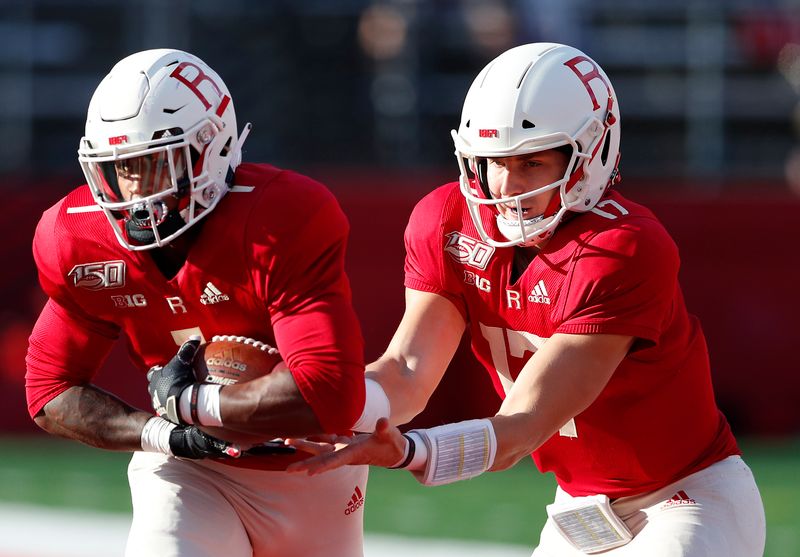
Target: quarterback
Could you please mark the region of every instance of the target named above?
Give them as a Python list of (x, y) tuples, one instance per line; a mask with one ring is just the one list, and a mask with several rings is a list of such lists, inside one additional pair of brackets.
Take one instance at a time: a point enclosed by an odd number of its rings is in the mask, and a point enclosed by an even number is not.
[[(620, 112), (617, 98), (606, 73), (586, 54), (565, 45), (539, 43), (514, 47), (488, 64), (478, 75), (467, 94), (458, 131), (453, 132), (461, 179), (432, 191), (413, 210), (406, 232), (406, 312), (384, 356), (367, 368), (367, 403), (356, 430), (373, 433), (335, 439), (329, 444), (290, 439), (290, 444), (319, 453), (289, 468), (314, 474), (348, 464), (370, 464), (410, 470), (424, 485), (439, 485), (505, 469), (531, 453), (541, 472), (553, 472), (559, 485), (534, 557), (565, 557), (597, 553), (619, 556), (761, 556), (765, 540), (765, 517), (757, 485), (714, 398), (705, 339), (697, 319), (687, 312), (678, 282), (679, 252), (664, 227), (650, 211), (609, 188), (619, 181)], [(420, 412), (438, 383), (466, 328), (470, 331), (473, 352), (489, 372), (503, 402), (496, 416), (406, 432), (396, 429)]]
[[(89, 104), (86, 131), (77, 153), (87, 181), (43, 213), (32, 244), (42, 286), (49, 298), (30, 336), (26, 380), (29, 412), (37, 424), (50, 433), (104, 449), (134, 452), (128, 471), (134, 515), (126, 551), (128, 556), (342, 556), (362, 556), (363, 495), (366, 489), (367, 467), (340, 470), (314, 478), (302, 478), (284, 471), (295, 455), (280, 443), (266, 443), (251, 450), (207, 435), (201, 425), (272, 439), (289, 435), (347, 432), (364, 407), (363, 344), (343, 263), (349, 226), (336, 200), (323, 185), (298, 174), (263, 164), (241, 163), (241, 148), (251, 125), (238, 134), (233, 102), (222, 79), (200, 59), (182, 51), (163, 49), (139, 52), (120, 60), (100, 83)], [(233, 335), (255, 339), (279, 348), (285, 365), (247, 383), (224, 386), (194, 384), (191, 362), (200, 343), (216, 335)], [(91, 383), (113, 344), (122, 336), (133, 362), (150, 380), (149, 389), (157, 414), (135, 408)], [(307, 533), (309, 520), (314, 524), (314, 536)]]

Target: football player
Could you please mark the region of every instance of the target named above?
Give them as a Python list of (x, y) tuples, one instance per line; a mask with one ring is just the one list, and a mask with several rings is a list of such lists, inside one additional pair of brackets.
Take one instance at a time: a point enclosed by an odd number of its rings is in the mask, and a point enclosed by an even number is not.
[[(530, 452), (541, 472), (553, 472), (559, 485), (534, 557), (566, 557), (597, 553), (631, 556), (761, 556), (765, 541), (765, 518), (759, 491), (725, 419), (715, 404), (705, 340), (697, 319), (687, 312), (678, 282), (679, 257), (676, 245), (652, 212), (610, 188), (619, 179), (620, 112), (614, 89), (604, 71), (587, 55), (566, 45), (537, 43), (520, 46), (503, 53), (482, 70), (467, 93), (459, 128), (453, 134), (461, 179), (432, 191), (414, 209), (406, 233), (406, 312), (385, 354), (367, 369), (367, 403), (356, 430), (375, 432), (327, 445), (294, 440), (290, 444), (320, 453), (290, 469), (314, 474), (346, 464), (363, 463), (410, 470), (425, 485), (439, 485), (509, 468)], [(490, 374), (503, 403), (494, 416), (400, 434), (395, 425), (406, 423), (424, 408), (468, 327), (474, 353)]]
[[(133, 520), (125, 554), (132, 556), (361, 556), (366, 467), (344, 469), (312, 479), (286, 473), (286, 447), (261, 446), (258, 457), (200, 431), (198, 424), (273, 437), (346, 431), (364, 408), (363, 344), (343, 263), (349, 225), (333, 196), (320, 182), (264, 164), (239, 163), (249, 123), (239, 135), (232, 98), (221, 77), (196, 56), (177, 50), (162, 49), (139, 52), (116, 63), (92, 96), (78, 154), (87, 181), (43, 213), (32, 245), (43, 289), (49, 297), (30, 338), (27, 362), (27, 393), (30, 415), (43, 430), (100, 448), (134, 452), (128, 472), (133, 505)], [(194, 385), (191, 362), (199, 342), (220, 334), (248, 337), (279, 347), (286, 366), (251, 382), (223, 387)], [(125, 336), (131, 360), (144, 375), (151, 367), (149, 391), (160, 416), (134, 408), (91, 382), (118, 337)]]

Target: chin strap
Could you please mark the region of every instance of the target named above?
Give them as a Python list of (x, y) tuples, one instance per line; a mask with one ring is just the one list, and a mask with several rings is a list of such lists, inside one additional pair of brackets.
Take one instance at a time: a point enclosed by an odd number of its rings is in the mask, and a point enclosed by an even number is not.
[[(125, 221), (125, 228), (128, 238), (137, 244), (146, 245), (155, 243), (156, 237), (154, 230), (150, 227), (139, 227), (133, 220), (129, 219)], [(177, 211), (169, 211), (161, 224), (157, 225), (158, 234), (160, 238), (165, 238), (175, 233), (186, 224)]]

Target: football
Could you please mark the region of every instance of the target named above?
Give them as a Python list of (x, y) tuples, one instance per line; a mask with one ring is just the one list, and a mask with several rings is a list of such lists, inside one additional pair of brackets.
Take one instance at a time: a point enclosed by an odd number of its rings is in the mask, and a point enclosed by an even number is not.
[[(285, 365), (277, 349), (267, 344), (250, 338), (238, 336), (214, 336), (211, 341), (200, 346), (194, 360), (193, 368), (198, 381), (211, 384), (230, 385), (242, 382), (247, 382), (270, 373), (280, 364)], [(269, 440), (260, 436), (229, 430), (223, 427), (199, 426), (205, 432), (216, 437), (238, 444), (243, 449)]]
[(240, 382), (247, 382), (270, 373), (282, 359), (276, 348), (250, 338), (238, 336), (214, 336), (210, 342), (200, 346), (194, 360), (194, 369), (197, 379), (202, 382), (223, 385), (231, 385)]

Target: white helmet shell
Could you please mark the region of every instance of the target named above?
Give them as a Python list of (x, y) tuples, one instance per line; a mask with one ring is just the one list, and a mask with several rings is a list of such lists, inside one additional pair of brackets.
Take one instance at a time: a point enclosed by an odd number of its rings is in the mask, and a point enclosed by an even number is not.
[[(536, 245), (551, 236), (567, 211), (582, 212), (591, 210), (618, 175), (620, 132), (620, 118), (617, 100), (609, 79), (600, 67), (582, 52), (572, 47), (553, 43), (533, 43), (510, 49), (488, 64), (477, 76), (467, 94), (458, 131), (451, 131), (461, 172), (460, 185), (481, 238), (495, 247)], [(562, 179), (520, 195), (502, 198), (492, 198), (480, 168), (481, 160), (527, 154), (563, 146), (572, 147), (572, 156)], [(487, 234), (481, 218), (481, 207), (492, 208), (500, 204), (516, 204), (521, 215), (521, 201), (558, 188), (558, 198), (551, 211), (530, 220), (510, 221), (498, 217), (498, 228), (508, 241), (499, 241)]]
[[(249, 128), (238, 139), (235, 111), (228, 89), (220, 77), (200, 59), (183, 51), (168, 49), (155, 49), (135, 53), (118, 62), (98, 86), (89, 104), (85, 133), (78, 150), (79, 159), (96, 203), (104, 210), (121, 245), (134, 251), (163, 246), (184, 232), (212, 210), (228, 190), (228, 181), (241, 159), (241, 146)], [(152, 242), (131, 241), (125, 230), (125, 223), (132, 220), (152, 231)], [(179, 224), (164, 231), (158, 226), (170, 210), (180, 214)]]

